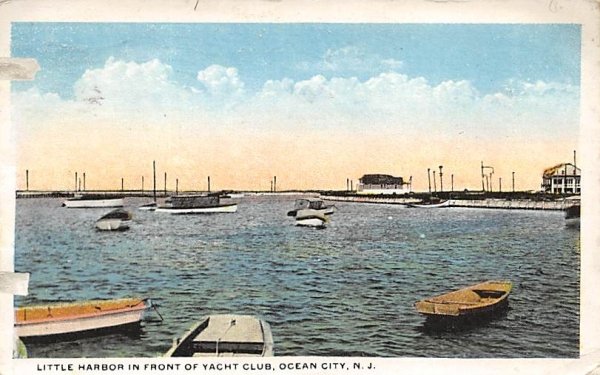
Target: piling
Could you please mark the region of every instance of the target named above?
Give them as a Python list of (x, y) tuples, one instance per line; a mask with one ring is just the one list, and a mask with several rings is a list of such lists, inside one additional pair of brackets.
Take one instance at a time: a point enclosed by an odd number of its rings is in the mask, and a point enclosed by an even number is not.
[(153, 199), (155, 203), (156, 201), (156, 174), (155, 161), (153, 161)]

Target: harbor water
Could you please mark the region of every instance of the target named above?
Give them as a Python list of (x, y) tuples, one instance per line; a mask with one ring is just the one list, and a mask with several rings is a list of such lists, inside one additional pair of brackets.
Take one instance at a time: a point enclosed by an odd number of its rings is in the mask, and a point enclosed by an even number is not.
[[(579, 297), (580, 263), (579, 230), (566, 228), (562, 211), (491, 210), (462, 208), (416, 209), (395, 205), (335, 202), (337, 209), (326, 229), (296, 227), (286, 212), (292, 208), (294, 196), (256, 196), (240, 198), (237, 214), (177, 215), (136, 210), (146, 200), (126, 197), (126, 208), (134, 214), (130, 230), (116, 233), (96, 231), (93, 222), (111, 209), (65, 209), (58, 198), (17, 199), (15, 242), (15, 271), (31, 273), (28, 296), (14, 298), (17, 306), (61, 301), (116, 298), (134, 296), (153, 298), (164, 320), (146, 322), (135, 334), (116, 333), (52, 343), (28, 344), (29, 357), (153, 357), (163, 355), (177, 338), (203, 315), (225, 313), (260, 315), (272, 325), (276, 356), (450, 357), (455, 358), (573, 358), (579, 355)], [(493, 320), (457, 331), (425, 330), (424, 319), (414, 308), (415, 301), (490, 279), (510, 280), (513, 284), (508, 312)]]

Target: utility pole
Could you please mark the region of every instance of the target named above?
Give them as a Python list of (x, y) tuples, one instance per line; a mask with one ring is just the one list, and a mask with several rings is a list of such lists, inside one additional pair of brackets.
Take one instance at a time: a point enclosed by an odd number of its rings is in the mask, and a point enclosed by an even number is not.
[(427, 169), (428, 177), (428, 181), (429, 193), (431, 193), (431, 181), (430, 172), (430, 168)]
[(486, 190), (484, 184), (484, 179), (485, 181), (484, 174), (484, 170), (483, 161), (481, 161), (481, 170), (482, 186), (482, 190), (484, 191)]
[(514, 194), (515, 190), (515, 173), (513, 170), (512, 175), (512, 191)]
[(156, 172), (155, 161), (153, 161), (153, 200), (156, 204)]

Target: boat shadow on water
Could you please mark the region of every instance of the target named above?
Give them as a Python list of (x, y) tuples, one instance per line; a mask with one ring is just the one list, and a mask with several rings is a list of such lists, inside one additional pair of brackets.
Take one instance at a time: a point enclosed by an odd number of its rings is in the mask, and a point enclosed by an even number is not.
[(437, 335), (445, 333), (450, 333), (454, 334), (459, 333), (466, 333), (489, 327), (499, 322), (506, 317), (511, 309), (508, 305), (485, 315), (477, 316), (456, 317), (452, 318), (447, 317), (437, 318), (431, 317), (426, 319), (421, 326), (417, 327), (416, 330), (425, 334), (432, 335)]
[(138, 341), (144, 335), (144, 324), (134, 323), (117, 327), (110, 327), (79, 332), (74, 332), (48, 336), (34, 336), (21, 338), (26, 345), (48, 344), (52, 343), (71, 342), (83, 340), (97, 340), (103, 338), (110, 339), (113, 337), (120, 337)]

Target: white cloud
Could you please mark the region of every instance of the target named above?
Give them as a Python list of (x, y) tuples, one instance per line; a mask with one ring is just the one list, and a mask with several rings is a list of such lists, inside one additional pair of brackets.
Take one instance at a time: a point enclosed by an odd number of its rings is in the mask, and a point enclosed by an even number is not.
[(173, 71), (172, 67), (156, 59), (143, 63), (127, 62), (110, 57), (102, 68), (87, 70), (74, 85), (75, 100), (86, 104), (131, 110), (149, 108), (170, 108), (174, 106), (179, 107), (183, 103), (190, 101), (192, 92), (170, 80)]
[(315, 70), (323, 72), (331, 72), (344, 75), (361, 73), (366, 74), (395, 71), (403, 67), (403, 62), (392, 58), (386, 58), (382, 57), (377, 54), (369, 54), (364, 49), (354, 46), (347, 46), (339, 49), (329, 49), (325, 52), (320, 61), (314, 62), (303, 61), (298, 63), (297, 67), (302, 70)]
[[(328, 78), (319, 74), (305, 80), (295, 81), (288, 78), (266, 81), (258, 92), (247, 92), (236, 68), (212, 65), (198, 72), (197, 79), (203, 85), (197, 89), (186, 87), (172, 80), (173, 68), (156, 59), (142, 63), (121, 61), (110, 57), (102, 68), (87, 70), (74, 85), (75, 99), (65, 100), (52, 93), (44, 94), (35, 89), (13, 93), (14, 116), (20, 123), (41, 125), (48, 116), (76, 117), (95, 116), (109, 119), (118, 118), (120, 122), (127, 123), (127, 118), (137, 117), (146, 120), (167, 118), (163, 124), (173, 124), (174, 112), (198, 126), (207, 121), (196, 121), (201, 118), (211, 119), (212, 123), (247, 124), (254, 126), (308, 126), (319, 127), (403, 129), (418, 128), (439, 132), (458, 127), (473, 134), (501, 134), (508, 126), (521, 132), (546, 132), (571, 130), (578, 119), (579, 87), (555, 82), (533, 82), (511, 81), (499, 92), (483, 95), (470, 82), (463, 80), (432, 84), (423, 77), (411, 77), (395, 72), (384, 72), (364, 80), (340, 77)], [(344, 55), (357, 54), (357, 50), (349, 49)], [(331, 59), (342, 55), (331, 53)]]
[(226, 67), (214, 64), (203, 70), (198, 72), (197, 77), (198, 81), (204, 85), (208, 93), (215, 96), (222, 97), (236, 97), (244, 94), (244, 83), (240, 80), (237, 69), (233, 67)]

